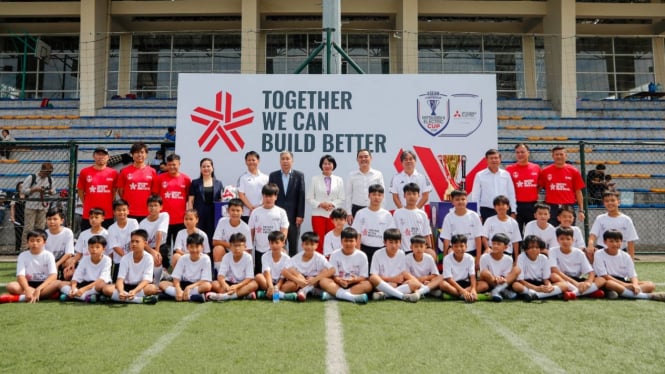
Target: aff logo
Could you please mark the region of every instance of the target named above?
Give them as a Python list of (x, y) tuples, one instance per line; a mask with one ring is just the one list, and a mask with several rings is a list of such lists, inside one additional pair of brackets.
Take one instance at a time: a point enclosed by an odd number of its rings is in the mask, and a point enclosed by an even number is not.
[(207, 127), (198, 140), (199, 147), (202, 147), (204, 152), (210, 152), (221, 138), (232, 153), (243, 149), (245, 145), (244, 141), (238, 133), (237, 129), (252, 123), (254, 119), (253, 110), (248, 107), (233, 110), (233, 97), (229, 92), (219, 91), (215, 96), (215, 109), (210, 109), (199, 106), (195, 108), (191, 116), (192, 121), (199, 124)]

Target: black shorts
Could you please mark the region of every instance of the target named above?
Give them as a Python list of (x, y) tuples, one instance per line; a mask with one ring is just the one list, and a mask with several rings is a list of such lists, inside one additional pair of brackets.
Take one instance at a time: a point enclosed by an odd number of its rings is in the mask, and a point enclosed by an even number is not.
[(544, 281), (542, 280), (528, 279), (524, 279), (524, 281), (529, 283), (535, 286), (540, 286), (544, 285)]
[(630, 283), (630, 279), (629, 278), (621, 277), (623, 276), (610, 275), (614, 278), (622, 282), (629, 283)]
[(36, 288), (40, 286), (43, 282), (44, 281), (28, 281), (28, 283), (29, 287)]
[(180, 282), (180, 288), (183, 290), (187, 287), (194, 283), (195, 282), (181, 281)]
[(456, 281), (458, 285), (465, 289), (469, 287), (470, 287), (471, 284), (469, 279), (468, 278), (463, 280), (458, 280)]
[(77, 288), (82, 288), (87, 286), (91, 284), (92, 283), (94, 283), (91, 281), (81, 281), (83, 282), (78, 282), (77, 284)]

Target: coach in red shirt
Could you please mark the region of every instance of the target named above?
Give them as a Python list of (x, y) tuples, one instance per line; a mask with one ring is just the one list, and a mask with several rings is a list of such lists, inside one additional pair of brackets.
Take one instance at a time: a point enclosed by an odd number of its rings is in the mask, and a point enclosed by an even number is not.
[(552, 154), (553, 164), (542, 169), (539, 179), (539, 186), (545, 189), (545, 201), (551, 208), (551, 216), (549, 221), (553, 226), (558, 226), (557, 217), (558, 213), (562, 205), (574, 205), (576, 202), (579, 208), (578, 215), (579, 221), (584, 220), (584, 203), (582, 190), (585, 186), (584, 180), (578, 170), (574, 167), (566, 163), (567, 155), (565, 148), (561, 146), (557, 146), (552, 149)]
[(538, 196), (539, 192), (538, 183), (539, 176), (541, 171), (538, 165), (529, 161), (530, 150), (527, 144), (523, 143), (519, 143), (514, 147), (514, 151), (516, 162), (506, 167), (506, 171), (510, 174), (514, 186), (516, 198), (516, 219), (522, 232), (523, 232), (525, 224), (534, 219), (535, 210), (534, 205), (538, 200)]
[(179, 231), (185, 228), (184, 223), (184, 219), (189, 191), (192, 182), (190, 177), (185, 174), (180, 172), (181, 158), (178, 154), (170, 154), (166, 159), (167, 172), (158, 175), (156, 181), (153, 185), (153, 193), (161, 197), (163, 202), (162, 211), (169, 214), (169, 225), (166, 243), (169, 245), (174, 242)]
[(85, 230), (91, 227), (88, 221), (90, 208), (100, 208), (104, 210), (105, 218), (101, 226), (108, 228), (113, 222), (113, 211), (112, 206), (116, 191), (116, 183), (118, 176), (118, 172), (114, 169), (107, 166), (109, 158), (108, 150), (104, 147), (96, 147), (93, 153), (94, 164), (81, 170), (77, 183), (77, 190), (78, 196), (83, 204), (81, 230)]

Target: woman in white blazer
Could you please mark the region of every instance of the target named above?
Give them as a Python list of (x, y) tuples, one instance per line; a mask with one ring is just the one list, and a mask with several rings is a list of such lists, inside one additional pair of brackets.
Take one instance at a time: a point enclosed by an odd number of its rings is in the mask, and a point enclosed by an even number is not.
[(329, 217), (332, 210), (338, 207), (342, 207), (345, 199), (343, 179), (332, 174), (337, 165), (333, 156), (329, 155), (325, 155), (320, 158), (319, 166), (322, 171), (321, 175), (313, 176), (311, 182), (308, 186), (306, 198), (312, 209), (312, 225), (313, 231), (319, 235), (319, 244), (317, 250), (319, 253), (323, 253), (323, 243), (325, 234), (334, 228), (333, 222)]

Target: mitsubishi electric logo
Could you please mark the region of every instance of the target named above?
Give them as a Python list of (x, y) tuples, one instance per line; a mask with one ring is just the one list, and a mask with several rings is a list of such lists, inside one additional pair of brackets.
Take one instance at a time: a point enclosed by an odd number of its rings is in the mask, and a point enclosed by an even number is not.
[(233, 110), (233, 97), (229, 92), (219, 91), (215, 96), (215, 108), (211, 109), (200, 106), (196, 107), (191, 115), (192, 121), (207, 127), (198, 140), (198, 145), (206, 152), (210, 152), (221, 138), (228, 148), (231, 152), (237, 152), (243, 149), (245, 145), (244, 141), (238, 133), (237, 129), (252, 123), (254, 119), (253, 110), (248, 107)]

